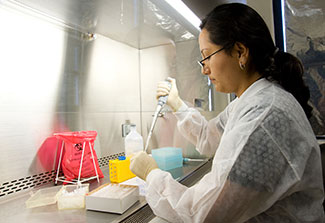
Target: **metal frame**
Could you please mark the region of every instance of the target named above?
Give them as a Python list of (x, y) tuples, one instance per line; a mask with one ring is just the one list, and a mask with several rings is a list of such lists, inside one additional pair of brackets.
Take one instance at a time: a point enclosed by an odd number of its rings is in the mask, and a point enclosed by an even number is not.
[[(97, 168), (95, 163), (95, 159), (93, 153), (93, 149), (91, 145), (90, 141), (88, 141), (91, 153), (93, 160), (93, 164), (95, 169), (96, 175), (97, 176), (94, 176), (86, 178), (81, 178), (81, 172), (83, 163), (84, 153), (86, 142), (85, 140), (83, 143), (82, 154), (80, 164), (78, 176), (78, 179), (72, 179), (71, 181), (67, 181), (64, 176), (59, 177), (60, 167), (62, 158), (63, 150), (65, 149), (64, 145), (64, 141), (62, 141), (62, 145), (61, 148), (59, 161), (55, 180), (55, 184), (57, 184), (58, 181), (60, 181), (64, 183), (68, 183), (80, 185), (84, 182), (87, 181), (98, 178), (97, 179), (97, 182), (99, 182), (99, 178)], [(58, 149), (58, 144), (57, 147)]]

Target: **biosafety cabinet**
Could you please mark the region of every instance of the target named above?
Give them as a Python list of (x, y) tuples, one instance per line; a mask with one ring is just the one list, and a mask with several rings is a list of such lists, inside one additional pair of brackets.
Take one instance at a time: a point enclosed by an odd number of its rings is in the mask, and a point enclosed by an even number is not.
[[(55, 174), (56, 144), (53, 133), (57, 132), (94, 130), (98, 133), (94, 146), (100, 166), (108, 166), (108, 160), (124, 153), (124, 139), (122, 135), (122, 125), (129, 122), (135, 124), (138, 132), (146, 139), (157, 103), (155, 96), (157, 83), (169, 76), (176, 78), (180, 95), (188, 105), (196, 107), (209, 119), (224, 109), (228, 102), (227, 94), (216, 93), (206, 76), (202, 75), (197, 61), (201, 58), (198, 42), (199, 30), (164, 1), (158, 0), (57, 0), (53, 1), (33, 0), (0, 0), (0, 25), (1, 29), (0, 42), (0, 152), (0, 199), (14, 193), (28, 189), (52, 181)], [(170, 146), (188, 148), (185, 157), (198, 157), (195, 147), (182, 137), (176, 127), (176, 120), (169, 108), (165, 107), (157, 123), (148, 149)]]
[[(99, 168), (108, 170), (108, 161), (124, 153), (124, 136), (126, 128), (130, 123), (135, 124), (145, 143), (157, 103), (156, 96), (157, 83), (170, 76), (176, 79), (180, 97), (190, 106), (195, 107), (208, 119), (214, 117), (226, 107), (229, 101), (229, 95), (216, 92), (206, 76), (202, 75), (197, 61), (201, 59), (198, 43), (199, 26), (190, 22), (164, 0), (0, 0), (0, 147), (0, 211), (1, 221), (8, 222), (108, 222), (117, 216), (110, 216), (105, 213), (76, 210), (59, 212), (53, 205), (27, 210), (25, 204), (30, 192), (43, 186), (52, 185), (56, 176), (57, 151), (58, 145), (54, 133), (77, 131), (94, 131), (98, 132), (94, 147), (98, 158)], [(183, 148), (183, 156), (190, 158), (201, 158), (191, 143), (181, 136), (176, 127), (176, 119), (169, 108), (165, 107), (157, 121), (148, 150), (169, 146)], [(211, 160), (203, 164), (184, 166), (179, 174), (184, 180), (183, 185), (191, 186), (195, 181), (187, 180), (183, 176), (192, 175), (196, 181), (210, 170)], [(254, 5), (256, 9), (262, 9), (267, 11), (268, 24), (272, 22), (270, 1), (248, 0), (247, 4)], [(235, 1), (210, 0), (211, 8), (220, 3)], [(146, 203), (142, 198), (136, 208), (144, 210)], [(99, 186), (95, 183), (90, 185), (90, 190)], [(247, 2), (242, 0), (234, 2)]]

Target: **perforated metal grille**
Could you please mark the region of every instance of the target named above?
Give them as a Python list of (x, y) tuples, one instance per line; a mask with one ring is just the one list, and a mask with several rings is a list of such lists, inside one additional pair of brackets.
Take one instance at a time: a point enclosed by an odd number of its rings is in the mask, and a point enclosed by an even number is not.
[(145, 223), (149, 222), (156, 216), (153, 213), (153, 212), (149, 206), (150, 205), (146, 205), (139, 210), (133, 214), (124, 219), (118, 222), (121, 223), (136, 223), (140, 222)]
[(120, 156), (124, 156), (124, 152), (116, 154), (114, 154), (109, 156), (103, 157), (98, 159), (98, 163), (100, 167), (107, 166), (108, 166), (109, 162), (109, 160), (117, 159), (119, 155)]
[[(23, 178), (11, 180), (0, 184), (0, 199), (6, 196), (7, 195), (9, 195), (38, 186), (55, 181), (56, 174), (57, 170), (52, 170), (52, 171), (40, 173), (41, 174), (37, 174)], [(99, 158), (98, 161), (99, 166), (102, 167), (107, 166), (109, 162), (109, 160), (116, 159), (120, 156), (124, 155), (124, 151), (123, 153), (114, 154), (112, 155)]]
[(35, 175), (32, 176), (28, 176), (24, 178), (16, 179), (11, 181), (5, 182), (0, 185), (0, 197), (24, 190), (47, 183), (48, 183), (54, 180), (56, 171), (52, 170), (54, 171), (42, 173)]

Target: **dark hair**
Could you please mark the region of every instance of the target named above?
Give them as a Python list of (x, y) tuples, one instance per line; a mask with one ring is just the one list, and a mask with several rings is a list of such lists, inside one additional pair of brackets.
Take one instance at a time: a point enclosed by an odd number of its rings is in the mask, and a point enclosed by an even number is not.
[(306, 86), (302, 77), (304, 72), (303, 66), (299, 59), (288, 53), (279, 51), (275, 46), (272, 38), (267, 26), (264, 21), (258, 13), (247, 5), (235, 3), (220, 5), (213, 9), (201, 23), (200, 28), (208, 31), (210, 40), (217, 45), (223, 46), (226, 52), (230, 55), (232, 48), (237, 41), (249, 48), (250, 58), (246, 67), (250, 71), (256, 71), (270, 81), (276, 82), (293, 95), (303, 108), (307, 117), (310, 118), (312, 109), (308, 102), (310, 95), (308, 87)]

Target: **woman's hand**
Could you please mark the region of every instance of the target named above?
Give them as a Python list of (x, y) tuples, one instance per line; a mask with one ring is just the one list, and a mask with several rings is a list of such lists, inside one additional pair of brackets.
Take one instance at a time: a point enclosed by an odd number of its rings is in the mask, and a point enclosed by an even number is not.
[(168, 95), (168, 98), (166, 103), (173, 111), (174, 112), (178, 111), (178, 110), (181, 106), (183, 102), (179, 96), (176, 84), (176, 80), (173, 78), (168, 77), (167, 80), (168, 81), (171, 83), (171, 87), (169, 87), (167, 82), (165, 81), (159, 82), (157, 87), (157, 91), (156, 98), (158, 99), (159, 97)]
[(153, 157), (149, 156), (146, 152), (141, 151), (132, 156), (130, 166), (130, 170), (141, 179), (146, 180), (146, 178), (151, 171), (152, 170), (158, 168), (158, 166)]

